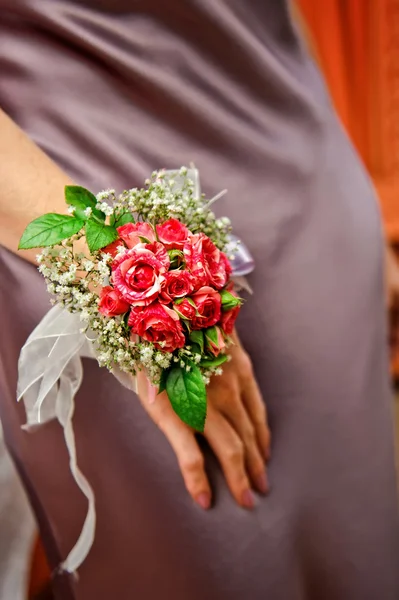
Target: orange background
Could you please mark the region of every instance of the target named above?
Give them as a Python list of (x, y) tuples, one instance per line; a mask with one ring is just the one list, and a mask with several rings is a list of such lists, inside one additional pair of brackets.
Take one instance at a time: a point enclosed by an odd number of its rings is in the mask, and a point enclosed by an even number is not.
[(297, 0), (304, 24), (328, 85), (338, 113), (364, 162), (372, 178), (381, 202), (384, 221), (388, 238), (395, 243), (399, 243), (399, 0)]

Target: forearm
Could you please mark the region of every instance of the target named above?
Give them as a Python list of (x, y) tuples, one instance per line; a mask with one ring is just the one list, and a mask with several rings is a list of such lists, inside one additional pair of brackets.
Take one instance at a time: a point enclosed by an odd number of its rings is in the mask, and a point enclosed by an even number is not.
[[(1, 183), (0, 206), (0, 244), (17, 253), (18, 242), (24, 229), (30, 221), (46, 212), (65, 212), (64, 193), (64, 186), (71, 183), (70, 178), (45, 155), (12, 121), (4, 112), (0, 110), (0, 179)], [(21, 251), (21, 256), (31, 262), (35, 262), (36, 250)]]

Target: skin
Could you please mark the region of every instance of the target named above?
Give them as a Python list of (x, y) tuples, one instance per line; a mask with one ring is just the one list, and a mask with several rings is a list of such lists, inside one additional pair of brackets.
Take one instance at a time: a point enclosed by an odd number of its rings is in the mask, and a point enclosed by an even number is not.
[[(268, 490), (266, 464), (270, 454), (270, 434), (267, 423), (266, 409), (253, 373), (251, 361), (235, 334), (235, 343), (229, 350), (232, 360), (224, 366), (223, 375), (213, 378), (208, 388), (208, 413), (204, 435), (218, 459), (233, 497), (240, 506), (250, 509), (254, 507), (255, 501), (252, 489), (265, 494)], [(65, 213), (64, 186), (75, 183), (37, 147), (12, 121), (4, 112), (0, 111), (0, 180), (2, 184), (2, 192), (0, 196), (0, 237), (2, 245), (35, 265), (37, 250), (18, 251), (18, 242), (25, 228), (31, 220), (47, 212)], [(212, 493), (205, 469), (204, 458), (193, 431), (178, 419), (164, 393), (151, 402), (154, 393), (143, 376), (139, 380), (139, 395), (142, 403), (151, 418), (167, 437), (176, 455), (187, 490), (200, 507), (208, 510), (212, 501)]]

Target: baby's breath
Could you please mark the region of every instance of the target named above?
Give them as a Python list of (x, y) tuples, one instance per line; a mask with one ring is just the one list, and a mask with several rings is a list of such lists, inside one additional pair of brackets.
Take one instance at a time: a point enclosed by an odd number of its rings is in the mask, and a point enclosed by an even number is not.
[(210, 203), (203, 194), (197, 198), (194, 194), (194, 184), (188, 176), (187, 168), (183, 167), (178, 171), (167, 174), (163, 171), (155, 171), (150, 179), (146, 180), (146, 187), (142, 189), (134, 188), (123, 192), (118, 198), (118, 210), (127, 210), (135, 214), (138, 220), (156, 224), (161, 223), (171, 218), (176, 218), (185, 224), (193, 234), (202, 232), (210, 238), (220, 250), (224, 250), (228, 242), (228, 236), (231, 231), (230, 220), (226, 217), (218, 219), (210, 208)]

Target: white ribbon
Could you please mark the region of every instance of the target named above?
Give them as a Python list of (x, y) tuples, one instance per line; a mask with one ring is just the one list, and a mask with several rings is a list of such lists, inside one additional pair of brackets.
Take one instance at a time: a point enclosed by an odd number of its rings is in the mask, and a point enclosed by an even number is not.
[[(62, 426), (70, 461), (70, 469), (76, 483), (88, 501), (88, 510), (82, 530), (78, 540), (65, 560), (60, 566), (61, 570), (74, 573), (84, 561), (90, 550), (94, 540), (96, 522), (95, 499), (93, 490), (77, 464), (76, 447), (72, 421), (74, 410), (74, 398), (81, 385), (83, 374), (81, 358), (96, 358), (94, 346), (81, 331), (82, 325), (78, 313), (71, 313), (59, 306), (54, 306), (45, 316), (29, 337), (21, 351), (18, 366), (19, 376), (17, 390), (17, 400), (23, 399), (28, 423), (23, 427), (29, 430), (36, 426), (56, 418)], [(112, 372), (122, 385), (137, 393), (135, 378), (115, 367)]]
[[(81, 357), (96, 358), (94, 345), (81, 330), (82, 326), (78, 313), (71, 313), (59, 306), (55, 306), (48, 312), (29, 337), (21, 351), (18, 365), (19, 375), (17, 391), (18, 400), (23, 399), (26, 411), (27, 423), (24, 428), (28, 429), (56, 418), (63, 428), (65, 440), (69, 455), (71, 472), (77, 485), (88, 500), (88, 510), (79, 539), (59, 568), (73, 574), (85, 560), (93, 544), (95, 533), (96, 517), (94, 492), (77, 465), (76, 448), (72, 421), (74, 410), (74, 398), (81, 385), (83, 374)], [(112, 372), (122, 385), (137, 393), (137, 383), (135, 378), (115, 367)], [(199, 175), (197, 169), (191, 168), (187, 174), (194, 184), (194, 196), (198, 197), (200, 193)], [(181, 189), (181, 176), (175, 171), (168, 171), (166, 176), (174, 178), (176, 189)], [(244, 277), (240, 276), (236, 282), (241, 288), (250, 289)]]
[(81, 384), (83, 373), (81, 357), (94, 357), (93, 347), (80, 330), (82, 326), (78, 314), (70, 313), (59, 306), (55, 306), (46, 315), (29, 337), (21, 351), (18, 365), (19, 373), (17, 395), (18, 401), (23, 397), (27, 418), (26, 428), (30, 428), (53, 419), (57, 418), (63, 428), (65, 440), (69, 455), (71, 472), (77, 484), (88, 500), (88, 510), (81, 534), (76, 544), (60, 568), (72, 573), (81, 565), (91, 548), (94, 538), (96, 518), (94, 494), (90, 485), (77, 466), (76, 449), (72, 420), (74, 409), (74, 397)]

